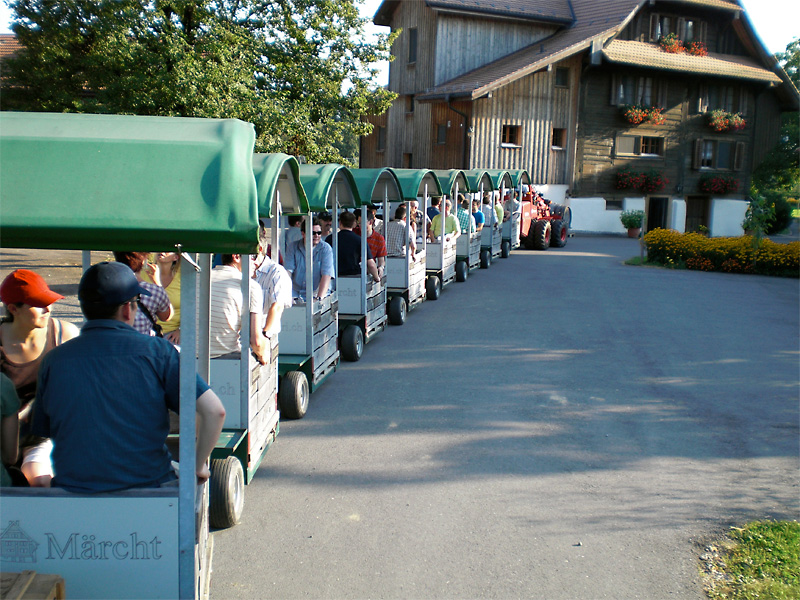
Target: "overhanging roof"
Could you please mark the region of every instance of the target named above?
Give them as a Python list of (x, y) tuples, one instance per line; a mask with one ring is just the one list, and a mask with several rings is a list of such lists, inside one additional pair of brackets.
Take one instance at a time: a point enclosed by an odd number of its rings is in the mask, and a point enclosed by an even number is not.
[[(574, 20), (574, 16), (571, 6), (571, 0), (425, 0), (427, 6), (434, 10), (451, 12), (466, 15), (536, 21), (565, 24), (571, 24)], [(399, 5), (401, 0), (384, 0), (373, 17), (373, 24), (381, 26), (390, 26), (393, 13)], [(417, 2), (421, 0), (407, 0)]]
[(665, 52), (656, 44), (633, 41), (613, 40), (603, 51), (604, 58), (612, 63), (703, 75), (759, 81), (779, 84), (783, 82), (777, 74), (759, 65), (756, 60), (748, 57), (710, 53), (704, 57), (695, 56), (684, 53), (676, 54)]

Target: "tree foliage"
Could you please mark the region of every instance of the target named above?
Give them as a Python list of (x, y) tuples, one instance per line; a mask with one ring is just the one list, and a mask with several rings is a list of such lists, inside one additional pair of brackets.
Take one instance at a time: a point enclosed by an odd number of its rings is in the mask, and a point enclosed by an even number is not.
[(258, 151), (304, 155), (309, 162), (344, 162), (338, 148), (347, 148), (353, 138), (369, 132), (371, 126), (362, 120), (362, 115), (383, 113), (395, 95), (373, 84), (377, 62), (389, 59), (390, 35), (369, 41), (353, 0), (224, 0), (216, 2), (197, 0), (96, 2), (88, 0), (13, 0), (15, 22), (13, 28), (24, 50), (8, 61), (3, 88), (3, 109), (44, 111), (236, 118), (251, 122), (256, 126)]

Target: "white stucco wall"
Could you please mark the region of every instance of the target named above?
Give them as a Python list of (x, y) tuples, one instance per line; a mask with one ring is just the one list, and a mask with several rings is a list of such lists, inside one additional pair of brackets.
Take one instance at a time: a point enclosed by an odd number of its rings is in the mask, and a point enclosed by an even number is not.
[(686, 201), (682, 199), (672, 199), (671, 204), (669, 217), (670, 228), (681, 233), (685, 233), (686, 215)]
[(748, 204), (746, 201), (741, 200), (719, 199), (712, 199), (710, 217), (710, 235), (714, 237), (729, 236), (739, 236), (743, 234), (743, 230), (741, 224), (744, 219)]
[(568, 185), (556, 184), (535, 184), (534, 186), (536, 191), (542, 194), (546, 199), (551, 200), (552, 203), (561, 204), (565, 204), (566, 193), (568, 189)]
[[(605, 198), (577, 198), (571, 197), (566, 202), (572, 210), (572, 230), (596, 233), (626, 233), (626, 229), (622, 225), (620, 221), (620, 210), (607, 210)], [(643, 197), (623, 198), (623, 210), (644, 210), (645, 202)]]

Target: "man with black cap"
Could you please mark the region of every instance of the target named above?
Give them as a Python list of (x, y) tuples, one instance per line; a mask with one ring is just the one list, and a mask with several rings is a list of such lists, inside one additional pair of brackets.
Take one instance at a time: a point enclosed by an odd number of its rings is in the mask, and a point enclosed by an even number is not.
[[(171, 485), (176, 478), (171, 466), (171, 456), (165, 445), (169, 429), (168, 409), (179, 409), (179, 354), (171, 344), (162, 338), (141, 335), (132, 327), (140, 295), (148, 294), (127, 265), (115, 262), (104, 262), (92, 266), (82, 277), (78, 292), (82, 312), (87, 319), (80, 336), (54, 349), (45, 357), (40, 370), (33, 429), (36, 434), (52, 438), (54, 445), (52, 456), (55, 474), (53, 485), (75, 492), (89, 493)], [(197, 375), (197, 443), (195, 472), (200, 482), (210, 477), (206, 462), (218, 439), (226, 413), (218, 397), (201, 378)]]

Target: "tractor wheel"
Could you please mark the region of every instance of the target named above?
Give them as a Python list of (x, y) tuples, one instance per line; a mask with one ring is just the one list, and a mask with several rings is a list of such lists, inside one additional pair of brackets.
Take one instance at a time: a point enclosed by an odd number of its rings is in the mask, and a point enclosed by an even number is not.
[(550, 221), (544, 220), (538, 220), (536, 224), (534, 232), (534, 249), (539, 250), (545, 250), (550, 246), (551, 230), (551, 226)]
[(290, 371), (284, 375), (280, 382), (278, 399), (282, 417), (289, 419), (300, 419), (305, 415), (308, 407), (309, 397), (309, 388), (308, 381), (304, 373), (299, 371)]
[(362, 329), (357, 325), (348, 325), (345, 329), (342, 334), (340, 341), (340, 347), (343, 359), (352, 362), (356, 362), (362, 357), (364, 345), (364, 337)]
[(485, 249), (480, 251), (480, 269), (488, 269), (491, 264), (491, 253), (489, 249)]
[(560, 248), (565, 246), (567, 242), (568, 232), (568, 227), (565, 221), (561, 219), (556, 219), (551, 222), (552, 229), (551, 244), (554, 247)]
[(406, 319), (407, 309), (405, 298), (401, 296), (393, 296), (390, 300), (388, 305), (387, 312), (388, 319), (390, 324), (398, 326), (403, 325)]
[(468, 279), (469, 267), (467, 261), (460, 261), (455, 264), (456, 280), (458, 282), (464, 282)]
[(535, 249), (535, 232), (536, 224), (540, 221), (531, 221), (528, 235), (525, 238), (523, 243), (525, 248), (529, 250)]
[(244, 501), (244, 478), (243, 469), (239, 459), (233, 456), (229, 456), (224, 459), (212, 459), (210, 465), (211, 474), (209, 489), (209, 521), (211, 526), (219, 529), (228, 528), (239, 523), (243, 511)]
[(510, 254), (511, 248), (511, 242), (509, 241), (502, 241), (501, 246), (501, 258), (508, 258)]
[(433, 275), (427, 278), (426, 283), (426, 288), (427, 300), (437, 300), (439, 297), (442, 289), (441, 285), (441, 281), (438, 276)]

